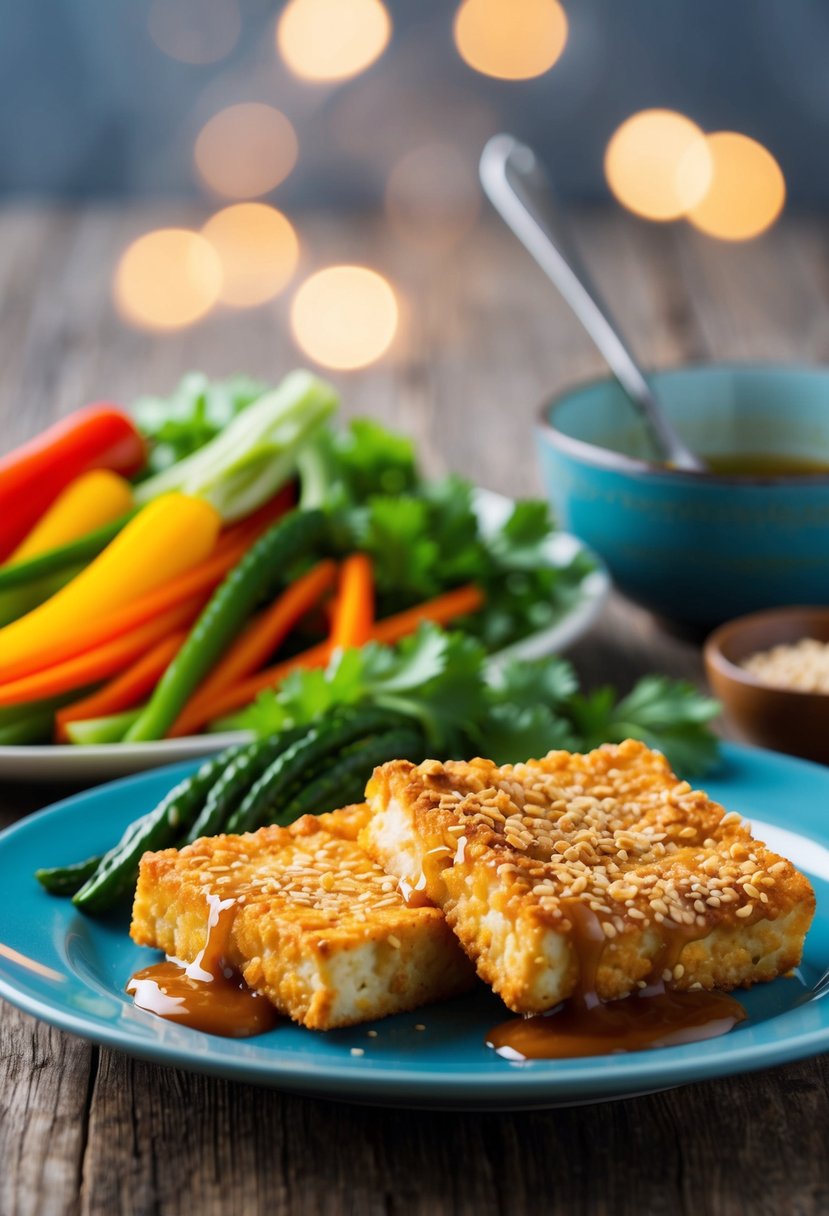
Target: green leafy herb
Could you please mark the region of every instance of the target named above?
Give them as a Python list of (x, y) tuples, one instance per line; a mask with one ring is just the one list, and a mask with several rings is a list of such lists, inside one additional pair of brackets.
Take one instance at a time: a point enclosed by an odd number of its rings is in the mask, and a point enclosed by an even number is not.
[(259, 396), (242, 410), (208, 443), (141, 483), (135, 490), (136, 503), (141, 505), (163, 492), (176, 491), (203, 497), (213, 505), (226, 521), (243, 518), (271, 497), (295, 472), (299, 453), (336, 409), (338, 400), (335, 390), (326, 382), (303, 370), (295, 370), (287, 375), (278, 387)]
[(185, 375), (170, 396), (143, 396), (134, 403), (132, 411), (139, 428), (150, 443), (148, 461), (142, 475), (147, 476), (160, 472), (204, 446), (218, 435), (234, 418), (267, 390), (267, 385), (240, 373), (222, 381), (212, 381), (204, 373), (192, 372)]
[(717, 755), (717, 742), (706, 724), (719, 712), (718, 702), (699, 695), (691, 684), (652, 674), (643, 678), (629, 694), (617, 703), (613, 688), (598, 689), (587, 697), (579, 694), (573, 697), (570, 708), (571, 720), (589, 748), (603, 741), (620, 741), (628, 737), (637, 738), (667, 754), (679, 771), (690, 772), (710, 767)]
[(664, 752), (673, 766), (686, 775), (705, 769), (716, 759), (717, 741), (707, 724), (718, 711), (717, 703), (699, 694), (691, 685), (659, 676), (647, 676), (621, 701), (610, 687), (582, 694), (572, 665), (559, 658), (531, 661), (514, 660), (500, 666), (487, 661), (483, 646), (470, 636), (426, 625), (394, 648), (375, 643), (344, 653), (325, 670), (295, 671), (276, 691), (261, 694), (256, 703), (232, 719), (232, 725), (266, 735), (309, 722), (336, 707), (368, 703), (412, 716), (424, 730), (433, 756), (444, 758), (484, 754), (499, 763), (517, 762), (555, 749), (586, 750), (633, 736)]
[(335, 509), (361, 504), (374, 495), (396, 495), (412, 493), (421, 483), (413, 444), (409, 439), (388, 430), (374, 420), (362, 418), (354, 420), (343, 430), (326, 429), (303, 451), (299, 466), (302, 485), (301, 506), (306, 507), (326, 506)]

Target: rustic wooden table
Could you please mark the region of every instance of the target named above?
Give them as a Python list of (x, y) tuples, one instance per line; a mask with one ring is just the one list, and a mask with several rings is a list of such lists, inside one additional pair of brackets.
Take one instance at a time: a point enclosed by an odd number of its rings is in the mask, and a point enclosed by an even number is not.
[[(0, 1215), (62, 1213), (384, 1213), (494, 1213), (733, 1214), (822, 1213), (829, 1209), (829, 1067), (824, 1059), (621, 1102), (541, 1113), (457, 1114), (375, 1110), (310, 1100), (154, 1067), (59, 1033), (0, 1002)], [(539, 488), (529, 428), (543, 395), (600, 369), (596, 354), (524, 253), (493, 224), (483, 223), (454, 251), (432, 254), (405, 247), (380, 222), (307, 217), (301, 224), (307, 265), (360, 260), (386, 271), (406, 300), (402, 332), (392, 360), (343, 381), (347, 411), (372, 414), (415, 435), (431, 470), (454, 469), (493, 489), (517, 496)], [(224, 375), (240, 368), (273, 379), (300, 359), (288, 336), (284, 304), (215, 318), (181, 335), (158, 338), (124, 328), (110, 308), (109, 285), (114, 259), (129, 237), (174, 217), (145, 209), (134, 211), (8, 211), (0, 216), (0, 395), (3, 447), (10, 446), (62, 413), (100, 395), (127, 402), (144, 390), (166, 390), (190, 367)], [(819, 224), (794, 220), (748, 247), (720, 245), (674, 227), (661, 228), (599, 213), (583, 216), (578, 229), (609, 298), (644, 361), (661, 366), (694, 359), (756, 358), (825, 361), (829, 358), (829, 256)], [(661, 633), (646, 615), (616, 598), (601, 623), (572, 653), (586, 681), (629, 684), (646, 669), (701, 679), (700, 652)], [(67, 791), (0, 786), (0, 826)]]

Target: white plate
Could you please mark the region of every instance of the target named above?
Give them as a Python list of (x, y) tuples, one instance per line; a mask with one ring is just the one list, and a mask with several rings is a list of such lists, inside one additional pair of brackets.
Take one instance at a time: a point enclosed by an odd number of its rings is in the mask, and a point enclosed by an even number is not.
[[(0, 746), (0, 781), (61, 782), (89, 784), (208, 754), (230, 744), (245, 741), (251, 736), (244, 732), (211, 734), (145, 743), (90, 746), (56, 745)], [(597, 567), (582, 581), (579, 598), (554, 624), (515, 643), (494, 657), (531, 659), (562, 651), (589, 630), (603, 609), (610, 589), (610, 579), (599, 559), (591, 553)], [(486, 490), (477, 490), (475, 505), (484, 531), (497, 529), (512, 509), (512, 500)], [(568, 533), (557, 533), (550, 539), (548, 553), (553, 564), (564, 565), (586, 546)]]

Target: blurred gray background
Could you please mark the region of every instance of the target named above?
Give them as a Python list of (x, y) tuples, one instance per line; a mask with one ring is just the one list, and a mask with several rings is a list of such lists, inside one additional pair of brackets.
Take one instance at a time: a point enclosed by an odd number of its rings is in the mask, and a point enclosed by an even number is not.
[(66, 199), (145, 197), (197, 198), (203, 190), (193, 172), (193, 140), (208, 116), (232, 102), (258, 100), (275, 104), (291, 119), (300, 138), (297, 168), (275, 193), (280, 206), (362, 206), (379, 201), (391, 165), (409, 148), (431, 138), (449, 139), (476, 156), (488, 133), (509, 128), (541, 148), (565, 197), (578, 202), (607, 197), (601, 162), (608, 139), (623, 118), (649, 106), (677, 108), (708, 130), (736, 129), (761, 141), (781, 163), (793, 207), (821, 208), (829, 201), (829, 163), (825, 154), (829, 100), (829, 2), (820, 0), (564, 0), (570, 26), (567, 47), (553, 70), (534, 80), (511, 82), (487, 78), (463, 64), (451, 39), (455, 4), (442, 0), (386, 0), (395, 25), (390, 47), (367, 71), (340, 84), (310, 85), (294, 79), (275, 55), (273, 29), (282, 4), (269, 0), (226, 0), (231, 27), (238, 17), (238, 36), (231, 50), (216, 63), (182, 63), (159, 50), (148, 29), (151, 0), (9, 0), (3, 7), (0, 65), (4, 102), (0, 110), (0, 193), (7, 197)]

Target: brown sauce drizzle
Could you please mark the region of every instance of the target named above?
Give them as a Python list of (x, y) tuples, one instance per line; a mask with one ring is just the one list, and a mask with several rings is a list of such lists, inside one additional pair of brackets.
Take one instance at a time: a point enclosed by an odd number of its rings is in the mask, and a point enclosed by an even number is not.
[(235, 914), (235, 902), (210, 895), (207, 939), (204, 948), (189, 965), (172, 958), (139, 970), (128, 980), (127, 989), (137, 1006), (158, 1016), (205, 1032), (227, 1037), (249, 1037), (274, 1028), (280, 1017), (271, 1002), (250, 989), (238, 971), (226, 964), (225, 957)]
[(398, 891), (407, 907), (415, 909), (425, 907), (432, 906), (431, 901), (425, 893), (426, 879), (425, 873), (421, 873), (418, 879), (413, 884), (401, 877), (398, 881)]
[(674, 968), (685, 945), (705, 935), (707, 929), (671, 928), (653, 962), (648, 985), (617, 1001), (601, 1002), (596, 989), (598, 966), (606, 941), (599, 918), (583, 904), (572, 904), (566, 909), (580, 963), (580, 983), (571, 997), (549, 1013), (505, 1021), (489, 1033), (485, 1042), (506, 1059), (573, 1058), (629, 1052), (688, 1043), (725, 1034), (747, 1016), (741, 1005), (727, 994), (702, 990), (676, 991), (667, 989), (663, 975)]

